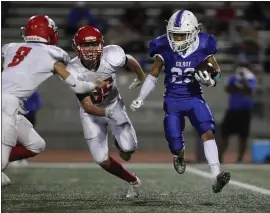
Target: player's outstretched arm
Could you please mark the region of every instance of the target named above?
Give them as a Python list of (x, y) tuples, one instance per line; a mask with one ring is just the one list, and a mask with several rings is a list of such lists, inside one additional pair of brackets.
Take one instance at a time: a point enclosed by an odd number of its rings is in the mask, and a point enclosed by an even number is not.
[(86, 82), (77, 80), (74, 76), (67, 71), (66, 70), (66, 66), (64, 63), (60, 62), (56, 62), (54, 65), (54, 72), (60, 76), (70, 87), (75, 93), (79, 93), (79, 94), (83, 93), (90, 92), (98, 88), (102, 88), (108, 83), (103, 81), (90, 82)]
[(137, 87), (141, 85), (144, 81), (146, 77), (145, 74), (142, 69), (140, 65), (136, 59), (132, 56), (127, 54), (126, 56), (127, 58), (127, 62), (126, 66), (132, 70), (132, 71), (136, 73), (137, 77), (135, 78), (133, 82), (129, 87), (129, 89), (132, 89)]
[(146, 78), (140, 91), (138, 98), (132, 102), (130, 108), (134, 111), (139, 108), (143, 105), (143, 102), (148, 96), (155, 88), (157, 81), (159, 75), (162, 69), (163, 65), (163, 60), (158, 56), (157, 56), (153, 65), (152, 70), (148, 76)]

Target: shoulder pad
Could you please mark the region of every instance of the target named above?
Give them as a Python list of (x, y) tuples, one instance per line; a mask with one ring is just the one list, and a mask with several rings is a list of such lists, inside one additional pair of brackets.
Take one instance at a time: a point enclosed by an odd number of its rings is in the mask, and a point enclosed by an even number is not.
[(151, 40), (149, 43), (149, 53), (152, 58), (155, 54), (160, 54), (164, 49), (168, 47), (169, 43), (167, 37), (167, 36), (165, 33), (164, 35), (160, 36), (155, 39)]
[(47, 45), (47, 47), (48, 51), (52, 58), (53, 58), (59, 61), (66, 63), (66, 64), (69, 63), (70, 59), (67, 53), (67, 52), (60, 48), (56, 46), (51, 45)]
[(104, 47), (104, 54), (103, 56), (105, 61), (106, 61), (111, 65), (114, 67), (123, 67), (125, 65), (126, 61), (126, 55), (124, 51), (120, 46), (116, 45), (108, 45)]
[(79, 60), (78, 56), (77, 56), (73, 58), (72, 58), (69, 63), (70, 64), (77, 64)]
[(216, 38), (211, 34), (201, 33), (199, 34), (200, 38), (200, 42), (205, 53), (209, 55), (215, 54), (217, 51), (217, 42)]

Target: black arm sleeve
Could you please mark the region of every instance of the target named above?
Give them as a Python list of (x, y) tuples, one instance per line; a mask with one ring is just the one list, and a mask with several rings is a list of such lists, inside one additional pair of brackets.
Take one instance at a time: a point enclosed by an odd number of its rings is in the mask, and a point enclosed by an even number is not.
[(89, 93), (86, 93), (82, 94), (76, 94), (77, 97), (79, 101), (82, 101), (85, 97), (89, 96)]

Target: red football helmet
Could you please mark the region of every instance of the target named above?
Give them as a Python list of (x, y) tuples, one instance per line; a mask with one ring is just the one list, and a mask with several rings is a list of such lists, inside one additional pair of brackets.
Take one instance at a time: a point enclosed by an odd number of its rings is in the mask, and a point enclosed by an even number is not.
[(50, 18), (48, 16), (40, 15), (35, 15), (37, 16), (32, 16), (28, 21), (26, 25), (27, 26), (20, 28), (23, 30), (22, 35), (22, 36), (26, 42), (31, 42), (29, 41), (35, 42), (39, 42), (46, 43), (52, 45), (57, 45), (57, 44), (59, 37), (59, 32), (57, 31), (57, 27), (55, 26), (55, 22)]
[(73, 47), (75, 50), (78, 57), (82, 60), (89, 62), (97, 62), (102, 57), (103, 53), (103, 48), (104, 42), (103, 37), (99, 30), (97, 28), (90, 26), (84, 26), (79, 29), (76, 33), (73, 40)]

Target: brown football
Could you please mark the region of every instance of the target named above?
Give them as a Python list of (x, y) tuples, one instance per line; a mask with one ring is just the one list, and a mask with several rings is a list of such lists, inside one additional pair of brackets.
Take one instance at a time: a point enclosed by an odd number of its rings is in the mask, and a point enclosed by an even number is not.
[(196, 69), (196, 72), (200, 70), (200, 71), (204, 71), (206, 70), (211, 76), (213, 79), (217, 74), (217, 72), (214, 67), (213, 64), (212, 64), (206, 60), (202, 62), (201, 63)]

